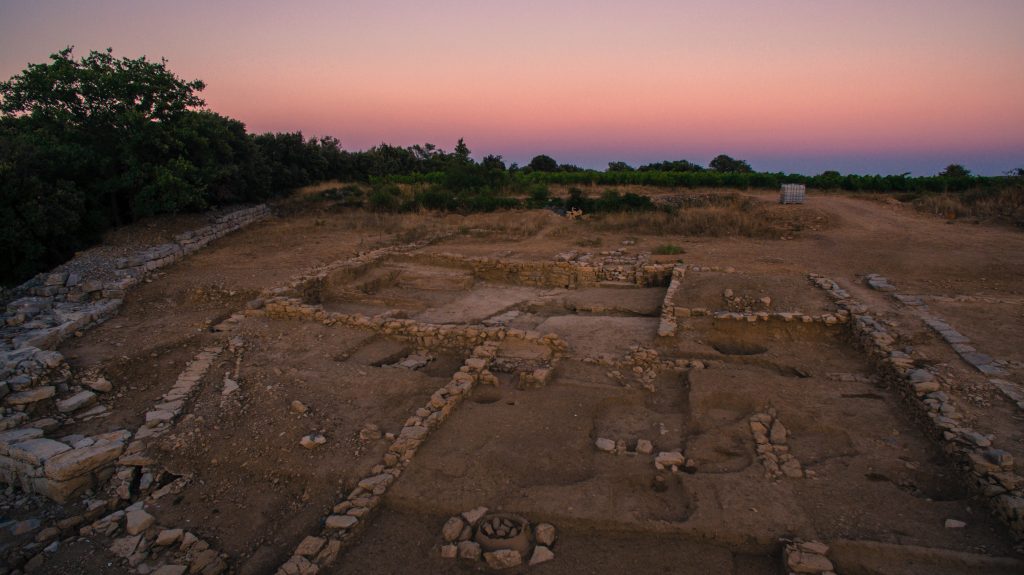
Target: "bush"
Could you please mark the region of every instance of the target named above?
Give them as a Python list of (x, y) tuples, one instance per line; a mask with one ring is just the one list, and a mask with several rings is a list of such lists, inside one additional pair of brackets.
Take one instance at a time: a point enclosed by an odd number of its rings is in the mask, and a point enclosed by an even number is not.
[(373, 187), (368, 198), (368, 206), (371, 210), (379, 212), (391, 212), (398, 211), (402, 204), (402, 196), (400, 188), (395, 184), (378, 184)]
[(675, 255), (685, 253), (684, 249), (676, 245), (672, 244), (664, 244), (658, 246), (654, 248), (653, 253), (657, 255)]

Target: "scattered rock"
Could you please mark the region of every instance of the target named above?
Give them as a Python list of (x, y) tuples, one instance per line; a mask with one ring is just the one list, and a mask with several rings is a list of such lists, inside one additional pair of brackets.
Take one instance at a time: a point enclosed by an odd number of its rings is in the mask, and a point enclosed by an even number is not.
[(148, 513), (142, 510), (134, 510), (126, 512), (125, 523), (125, 528), (128, 535), (136, 535), (144, 531), (154, 524), (155, 518)]
[(18, 536), (33, 532), (39, 528), (41, 524), (40, 520), (36, 518), (30, 518), (20, 521), (14, 522), (10, 525), (6, 527), (13, 536)]
[(325, 522), (325, 527), (328, 529), (350, 529), (358, 523), (358, 519), (349, 515), (330, 515)]
[(154, 571), (149, 574), (151, 575), (185, 575), (188, 567), (181, 565), (164, 565)]
[(952, 519), (947, 519), (944, 524), (946, 529), (957, 529), (966, 527), (966, 522), (960, 520)]
[(325, 443), (326, 443), (326, 439), (323, 435), (319, 434), (311, 434), (301, 438), (300, 445), (307, 449), (313, 449)]
[(293, 400), (290, 405), (290, 412), (300, 414), (308, 412), (308, 408), (305, 404), (298, 400)]
[(179, 528), (177, 529), (166, 529), (161, 531), (158, 535), (155, 541), (155, 545), (160, 546), (167, 546), (174, 545), (183, 538), (183, 530)]
[(134, 554), (142, 537), (141, 535), (134, 535), (136, 536), (123, 537), (114, 540), (110, 548), (111, 553), (119, 557), (126, 558)]
[(95, 392), (84, 390), (67, 398), (56, 401), (57, 410), (62, 413), (70, 413), (95, 403), (97, 397)]
[(476, 542), (470, 541), (461, 541), (458, 545), (458, 554), (459, 558), (474, 561), (478, 561), (481, 556), (481, 548)]
[(365, 441), (374, 441), (380, 439), (383, 435), (378, 425), (367, 423), (360, 432), (360, 438)]
[(467, 522), (470, 526), (475, 526), (478, 521), (488, 512), (488, 508), (482, 506), (472, 510), (464, 512), (461, 515)]
[(595, 441), (595, 445), (598, 450), (604, 452), (614, 452), (616, 443), (613, 440), (605, 438), (599, 438)]
[(457, 540), (462, 532), (465, 524), (461, 517), (451, 517), (445, 524), (442, 530), (442, 535), (445, 541), (449, 543)]
[(648, 455), (653, 452), (653, 445), (651, 441), (644, 439), (639, 439), (637, 442), (636, 449), (637, 453)]
[(514, 567), (522, 564), (522, 555), (517, 551), (509, 549), (504, 549), (482, 554), (485, 560), (490, 568), (498, 570)]
[(834, 566), (831, 561), (822, 555), (795, 550), (787, 556), (787, 566), (791, 572), (800, 573), (815, 574), (833, 571)]
[(660, 452), (655, 459), (655, 464), (665, 467), (678, 466), (682, 466), (686, 460), (681, 452)]
[(306, 557), (313, 557), (322, 549), (326, 542), (327, 541), (323, 538), (312, 536), (306, 536), (303, 540), (297, 547), (294, 554)]
[(530, 567), (531, 566), (543, 563), (554, 559), (554, 554), (548, 547), (541, 545), (537, 545), (534, 550), (529, 562)]
[(535, 540), (540, 545), (550, 547), (554, 544), (556, 537), (556, 530), (553, 525), (546, 523), (542, 523), (537, 525), (534, 531)]

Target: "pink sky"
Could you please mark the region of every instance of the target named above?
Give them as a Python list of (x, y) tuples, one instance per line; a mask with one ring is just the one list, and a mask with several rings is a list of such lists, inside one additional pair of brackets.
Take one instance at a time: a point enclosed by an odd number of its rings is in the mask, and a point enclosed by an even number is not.
[(757, 169), (816, 173), (826, 169), (867, 173), (935, 173), (949, 163), (959, 162), (979, 173), (995, 174), (1024, 165), (1024, 11), (1021, 0), (781, 1), (528, 1), (164, 2), (142, 1), (70, 2), (0, 0), (0, 77), (6, 78), (68, 44), (80, 54), (111, 46), (119, 56), (166, 57), (177, 75), (205, 80), (209, 108), (244, 121), (251, 131), (293, 131), (338, 137), (347, 149), (361, 149), (383, 142), (401, 145), (431, 142), (449, 150), (463, 136), (478, 157), (491, 152), (522, 163), (540, 152), (560, 160), (598, 168), (615, 159), (635, 163), (684, 158), (703, 164), (721, 152), (746, 159)]

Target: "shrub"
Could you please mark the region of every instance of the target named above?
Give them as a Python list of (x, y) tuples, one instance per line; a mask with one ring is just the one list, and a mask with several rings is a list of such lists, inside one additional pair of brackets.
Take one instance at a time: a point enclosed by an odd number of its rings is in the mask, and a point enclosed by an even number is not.
[(368, 199), (368, 204), (370, 209), (378, 212), (397, 211), (402, 204), (401, 191), (396, 184), (378, 184), (373, 187)]
[(653, 253), (657, 255), (675, 255), (685, 253), (684, 249), (674, 244), (663, 244), (654, 248)]

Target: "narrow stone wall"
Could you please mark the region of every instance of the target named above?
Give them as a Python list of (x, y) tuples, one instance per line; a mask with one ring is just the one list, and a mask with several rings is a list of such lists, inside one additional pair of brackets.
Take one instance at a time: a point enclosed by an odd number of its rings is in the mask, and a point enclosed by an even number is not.
[(485, 281), (538, 287), (569, 288), (593, 287), (605, 282), (633, 285), (639, 287), (663, 286), (669, 283), (675, 264), (656, 264), (648, 263), (646, 254), (626, 256), (620, 254), (603, 256), (581, 255), (573, 253), (557, 255), (554, 262), (530, 262), (481, 257), (469, 257), (453, 254), (417, 254), (414, 258), (406, 255), (407, 260), (416, 263), (470, 269), (475, 276)]
[(867, 307), (852, 297), (833, 280), (811, 273), (810, 281), (826, 291), (839, 307), (850, 312), (853, 319), (851, 326), (852, 334), (874, 362), (880, 377), (897, 393), (926, 432), (937, 441), (958, 470), (961, 479), (1009, 528), (1015, 539), (1024, 541), (1024, 479), (1015, 473), (1012, 454), (993, 446), (992, 440), (967, 425), (954, 403), (932, 372), (917, 368), (912, 357), (897, 348), (897, 337), (867, 313)]
[(110, 262), (110, 266), (116, 269), (117, 280), (106, 281), (84, 278), (75, 273), (60, 269), (38, 275), (13, 291), (23, 296), (9, 302), (0, 318), (0, 401), (0, 430), (10, 428), (24, 421), (23, 412), (31, 411), (37, 402), (46, 401), (68, 391), (70, 370), (60, 353), (53, 350), (64, 340), (114, 316), (120, 308), (126, 290), (143, 281), (149, 273), (171, 264), (196, 251), (214, 240), (268, 216), (270, 208), (261, 205), (224, 214), (207, 226), (176, 236), (173, 243), (148, 248), (130, 257)]
[(400, 432), (392, 441), (380, 463), (374, 466), (369, 475), (360, 480), (355, 488), (333, 507), (332, 513), (324, 519), (323, 527), (319, 534), (306, 537), (297, 547), (290, 558), (277, 570), (277, 575), (290, 575), (315, 573), (333, 562), (344, 545), (350, 545), (372, 518), (388, 490), (400, 476), (431, 432), (443, 423), (472, 391), (475, 385), (487, 378), (489, 366), (495, 355), (496, 343), (488, 343), (474, 348), (472, 354), (446, 385), (434, 392), (429, 401), (409, 418)]
[(500, 341), (506, 339), (517, 339), (548, 347), (553, 355), (563, 354), (569, 347), (557, 334), (543, 334), (539, 332), (494, 326), (451, 324), (430, 324), (408, 319), (397, 319), (384, 316), (367, 316), (360, 314), (348, 314), (326, 311), (322, 306), (304, 303), (300, 299), (278, 296), (262, 302), (262, 309), (248, 309), (245, 315), (254, 316), (264, 315), (278, 319), (297, 319), (320, 322), (326, 325), (340, 325), (372, 329), (384, 335), (408, 339), (417, 345), (426, 348), (441, 347), (462, 350), (467, 350), (490, 341)]
[(664, 337), (670, 337), (675, 335), (677, 330), (676, 308), (672, 304), (676, 294), (681, 287), (685, 274), (685, 266), (676, 266), (672, 268), (671, 276), (671, 280), (663, 300), (658, 331), (658, 335)]

